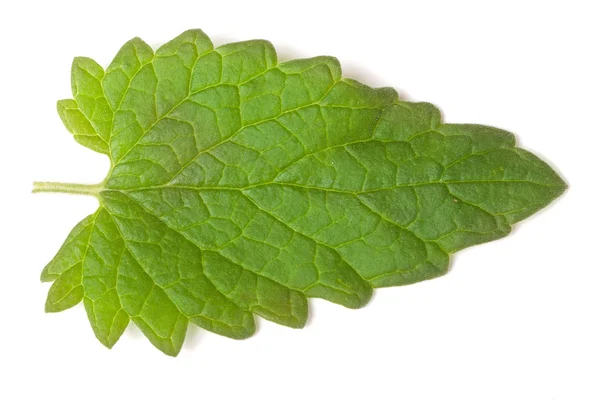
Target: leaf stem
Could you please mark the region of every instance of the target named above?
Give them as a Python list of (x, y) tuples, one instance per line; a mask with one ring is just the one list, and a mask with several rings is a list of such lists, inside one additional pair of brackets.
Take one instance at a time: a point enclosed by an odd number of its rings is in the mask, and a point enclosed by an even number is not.
[(88, 195), (97, 197), (99, 193), (104, 187), (103, 183), (88, 185), (90, 184), (76, 184), (72, 183), (50, 182), (33, 182), (33, 188), (32, 193), (47, 192), (62, 193), (66, 193), (84, 195)]

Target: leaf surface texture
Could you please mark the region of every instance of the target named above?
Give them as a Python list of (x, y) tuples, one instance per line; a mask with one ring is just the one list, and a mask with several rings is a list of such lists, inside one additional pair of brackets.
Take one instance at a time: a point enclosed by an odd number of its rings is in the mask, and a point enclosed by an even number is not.
[(354, 309), (366, 305), (374, 288), (409, 284), (443, 275), (448, 268), (450, 254), (463, 248), (503, 237), (510, 233), (510, 226), (543, 208), (564, 191), (565, 183), (544, 161), (516, 146), (513, 134), (488, 126), (442, 123), (439, 112), (432, 104), (401, 102), (394, 88), (372, 88), (342, 76), (338, 61), (330, 56), (279, 62), (270, 42), (258, 40), (227, 44), (216, 48), (202, 31), (191, 29), (154, 51), (137, 37), (124, 45), (106, 70), (89, 58), (76, 57), (72, 69), (72, 99), (58, 101), (58, 113), (77, 142), (111, 158), (111, 171), (97, 192), (101, 207), (76, 226), (42, 274), (42, 281), (53, 281), (46, 305), (47, 311), (61, 311), (83, 301), (95, 335), (107, 348), (114, 345), (131, 320), (158, 349), (172, 356), (180, 351), (189, 323), (222, 335), (242, 340), (255, 332), (255, 315), (286, 326), (301, 328), (307, 320), (309, 297), (319, 297)]

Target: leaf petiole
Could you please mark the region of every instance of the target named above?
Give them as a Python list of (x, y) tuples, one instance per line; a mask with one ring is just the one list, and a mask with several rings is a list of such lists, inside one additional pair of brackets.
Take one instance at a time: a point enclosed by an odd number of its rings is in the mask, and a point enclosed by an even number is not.
[(103, 183), (95, 184), (78, 184), (72, 183), (50, 182), (33, 182), (33, 188), (32, 193), (44, 192), (65, 193), (84, 195), (89, 195), (97, 197), (99, 192), (104, 188)]

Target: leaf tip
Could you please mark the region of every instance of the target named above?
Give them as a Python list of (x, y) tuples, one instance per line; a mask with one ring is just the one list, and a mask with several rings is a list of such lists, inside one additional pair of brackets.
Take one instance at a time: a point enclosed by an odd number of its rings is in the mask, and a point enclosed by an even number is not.
[(49, 300), (51, 299), (47, 299), (47, 300), (44, 307), (44, 312), (47, 313), (54, 313), (62, 311), (63, 310), (58, 308)]
[(101, 337), (100, 335), (96, 334), (96, 337), (101, 344), (108, 349), (111, 350), (117, 342), (120, 337), (114, 338), (113, 339), (105, 337)]
[(349, 297), (348, 301), (344, 306), (351, 309), (358, 309), (366, 306), (370, 301), (373, 295), (374, 291), (373, 287), (369, 285), (365, 285), (363, 289), (359, 291), (351, 297)]
[(44, 283), (49, 282), (51, 282), (55, 280), (56, 276), (48, 272), (48, 268), (44, 268), (44, 269), (40, 275), (40, 281)]
[(151, 53), (153, 56), (153, 51), (150, 45), (146, 42), (139, 36), (135, 36), (125, 43), (122, 48), (132, 47), (138, 52), (142, 52), (145, 54), (136, 54), (138, 58), (143, 57), (143, 61), (145, 62)]
[(102, 76), (104, 72), (103, 68), (94, 60), (88, 57), (82, 56), (75, 56), (72, 62), (72, 71), (75, 71), (76, 68), (80, 68), (89, 73), (95, 77)]

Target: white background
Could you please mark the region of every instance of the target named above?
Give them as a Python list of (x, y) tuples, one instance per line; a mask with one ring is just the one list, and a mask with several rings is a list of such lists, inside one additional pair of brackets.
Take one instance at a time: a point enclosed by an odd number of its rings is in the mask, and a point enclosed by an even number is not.
[[(11, 1), (0, 4), (0, 108), (1, 112), (0, 303), (0, 399), (218, 399), (510, 399), (600, 399), (600, 294), (598, 165), (600, 92), (599, 25), (595, 1), (347, 1), (337, 4), (325, 1), (164, 1), (160, 2), (100, 1)], [(305, 330), (294, 330), (262, 321), (254, 338), (238, 342), (192, 328), (180, 356), (171, 359), (158, 351), (131, 325), (111, 352), (94, 339), (82, 306), (57, 314), (43, 313), (48, 284), (39, 283), (39, 274), (74, 225), (97, 207), (93, 198), (55, 194), (30, 195), (32, 180), (94, 183), (103, 179), (108, 167), (107, 159), (75, 143), (56, 115), (55, 100), (70, 97), (70, 64), (73, 56), (90, 56), (106, 67), (124, 41), (139, 35), (155, 48), (188, 28), (202, 28), (217, 44), (256, 38), (271, 39), (283, 59), (327, 54), (339, 57), (346, 75), (374, 86), (394, 86), (406, 100), (433, 102), (442, 109), (446, 121), (488, 124), (516, 132), (520, 145), (550, 161), (571, 186), (564, 196), (542, 212), (518, 225), (508, 238), (462, 251), (452, 259), (452, 270), (444, 277), (406, 287), (378, 290), (367, 308), (351, 310), (322, 301), (311, 301), (311, 318)]]

